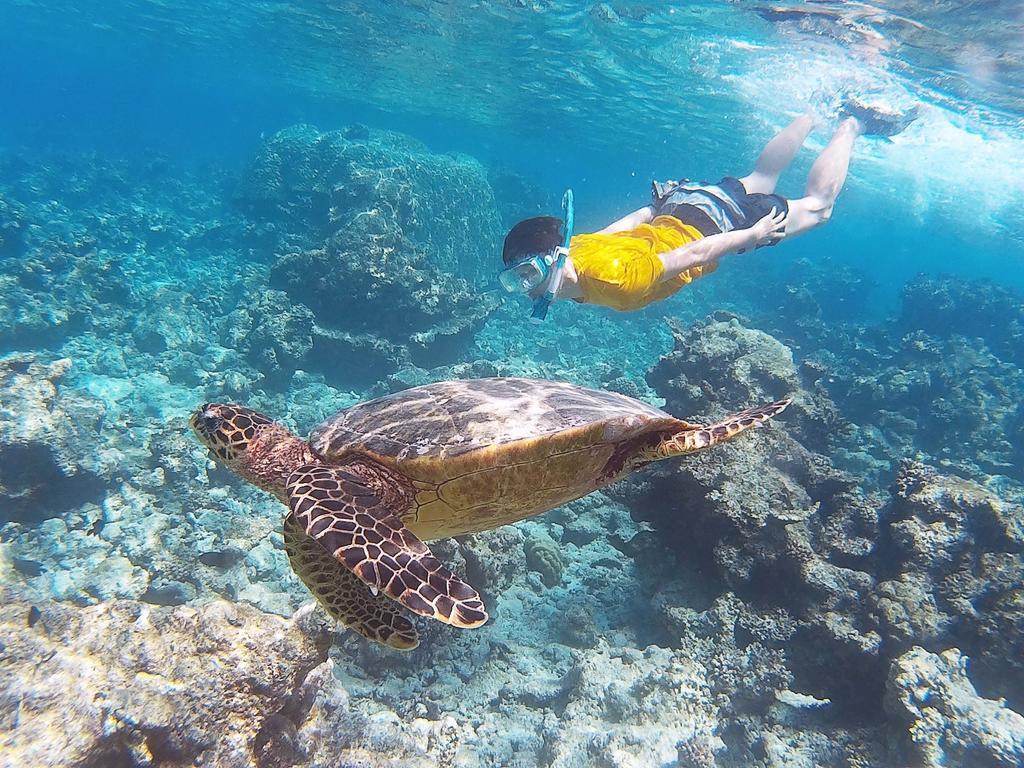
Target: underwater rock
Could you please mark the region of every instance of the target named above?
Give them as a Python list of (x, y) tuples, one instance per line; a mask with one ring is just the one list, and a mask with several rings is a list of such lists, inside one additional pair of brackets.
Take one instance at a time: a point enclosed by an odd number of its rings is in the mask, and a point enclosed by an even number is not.
[(471, 583), (489, 597), (496, 597), (522, 576), (523, 564), (521, 555), (524, 539), (523, 531), (518, 526), (504, 526), (493, 530), (483, 532), (460, 538), (459, 546), (467, 565), (467, 577)]
[(90, 323), (90, 308), (99, 289), (95, 281), (86, 277), (95, 277), (98, 269), (86, 270), (79, 257), (62, 238), (53, 237), (18, 257), (0, 260), (0, 317), (5, 318), (0, 328), (0, 343), (4, 348), (28, 350), (51, 347), (61, 340), (84, 330)]
[[(188, 172), (157, 161), (142, 163), (87, 156), (40, 157), (16, 171), (16, 180), (0, 178), (0, 185), (10, 182), (11, 195), (0, 193), (1, 198), (24, 208), (26, 220), (34, 224), (23, 228), (21, 254), (0, 254), (0, 345), (17, 349), (53, 348), (89, 330), (108, 341), (113, 333), (131, 333), (137, 317), (160, 315), (148, 302), (149, 294), (166, 285), (188, 283), (193, 291), (188, 301), (175, 306), (171, 317), (206, 299), (208, 293), (225, 295), (224, 283), (238, 280), (237, 253), (246, 250), (238, 217), (223, 217), (218, 198), (221, 171), (211, 168)], [(216, 258), (216, 264), (201, 263), (208, 258)]]
[[(17, 723), (5, 739), (5, 753), (23, 765), (150, 765), (201, 760), (209, 765), (254, 765), (253, 747), (289, 702), (300, 703), (303, 680), (326, 659), (326, 637), (307, 637), (285, 621), (243, 606), (215, 603), (200, 609), (151, 609), (132, 602), (116, 602), (79, 610), (56, 602), (40, 605), (41, 619), (31, 632), (11, 625), (22, 622), (24, 605), (7, 595), (0, 613), (4, 626), (5, 650), (0, 672), (5, 679), (2, 717), (9, 727)], [(299, 722), (309, 713), (307, 708), (294, 713)], [(29, 671), (37, 666), (44, 674)]]
[(224, 320), (223, 343), (246, 357), (254, 367), (264, 373), (272, 380), (287, 381), (296, 369), (305, 368), (309, 354), (313, 348), (314, 320), (313, 314), (305, 305), (291, 302), (286, 294), (280, 291), (263, 289), (248, 297)]
[(603, 765), (615, 768), (668, 768), (682, 764), (710, 768), (714, 766), (714, 755), (723, 747), (717, 732), (717, 723), (708, 706), (709, 692), (703, 670), (683, 653), (653, 646), (643, 649), (617, 649), (601, 646), (596, 651), (578, 655), (571, 681), (562, 697), (563, 709), (559, 718), (543, 729), (544, 747), (541, 759), (553, 768), (581, 768), (592, 765)]
[(88, 155), (54, 158), (46, 156), (18, 166), (9, 188), (34, 224), (24, 231), (25, 250), (19, 258), (0, 258), (0, 346), (34, 351), (43, 348), (76, 361), (69, 389), (87, 390), (103, 402), (105, 413), (92, 442), (81, 454), (128, 459), (146, 441), (146, 430), (132, 433), (149, 417), (164, 421), (173, 408), (192, 399), (183, 389), (202, 385), (210, 397), (243, 399), (275, 372), (261, 373), (237, 353), (218, 345), (217, 326), (243, 296), (265, 289), (266, 273), (250, 256), (252, 234), (237, 213), (223, 207), (223, 172), (215, 166), (189, 171), (155, 158), (152, 162), (115, 161)]
[(26, 211), (24, 206), (12, 200), (7, 199), (0, 194), (0, 257), (19, 256), (23, 250), (24, 246), (23, 234), (26, 227)]
[[(800, 691), (835, 701), (842, 710), (865, 714), (878, 706), (884, 683), (882, 639), (868, 599), (876, 585), (879, 499), (864, 496), (853, 479), (804, 444), (827, 445), (827, 426), (836, 422), (834, 407), (822, 390), (807, 390), (788, 349), (769, 335), (744, 328), (735, 318), (706, 321), (685, 334), (676, 328), (676, 350), (659, 362), (649, 377), (674, 414), (706, 420), (752, 403), (787, 395), (794, 398), (795, 413), (738, 441), (681, 460), (655, 465), (607, 491), (630, 507), (636, 519), (650, 523), (656, 531), (642, 546), (641, 577), (655, 585), (655, 603), (671, 644), (689, 648), (705, 645), (701, 653), (733, 708), (723, 710), (744, 733), (755, 727), (745, 719), (762, 717), (774, 700), (773, 690), (793, 684)], [(743, 763), (744, 741), (728, 739), (730, 759)]]
[(586, 649), (593, 648), (598, 642), (600, 636), (592, 613), (584, 603), (580, 601), (569, 605), (561, 614), (561, 622), (559, 628), (558, 637), (561, 642), (571, 647), (579, 649)]
[(897, 577), (880, 582), (871, 598), (872, 609), (879, 624), (879, 632), (898, 648), (914, 643), (934, 644), (946, 635), (952, 623), (952, 618), (940, 611), (930, 590), (932, 585), (926, 575), (918, 574), (900, 573)]
[(47, 362), (35, 356), (16, 354), (0, 359), (0, 392), (4, 393), (0, 411), (0, 497), (3, 501), (0, 523), (15, 520), (34, 525), (67, 509), (103, 499), (111, 467), (92, 451), (95, 435), (103, 418), (102, 404), (72, 388), (62, 386), (62, 381), (72, 366), (70, 359)]
[(803, 640), (798, 636), (799, 622), (784, 609), (760, 611), (730, 592), (717, 598), (708, 607), (692, 573), (685, 581), (669, 584), (653, 596), (663, 620), (682, 641), (683, 652), (705, 667), (713, 701), (719, 707), (719, 732), (725, 745), (714, 763), (697, 763), (728, 768), (763, 766), (771, 768), (806, 768), (822, 766), (880, 766), (897, 764), (885, 745), (885, 736), (876, 728), (842, 727), (848, 719), (837, 717), (831, 701), (794, 692), (795, 683), (788, 650)]
[[(0, 387), (4, 393), (0, 412), (0, 520), (3, 542), (0, 571), (25, 594), (38, 598), (57, 598), (84, 605), (111, 598), (147, 598), (159, 603), (174, 603), (242, 592), (251, 585), (246, 570), (207, 568), (196, 561), (203, 551), (235, 547), (248, 551), (268, 536), (267, 528), (279, 529), (282, 513), (257, 495), (238, 489), (239, 500), (225, 499), (225, 489), (206, 483), (206, 452), (188, 431), (187, 411), (203, 396), (169, 384), (165, 377), (140, 371), (132, 375), (106, 376), (90, 373), (90, 350), (71, 360), (16, 354), (0, 359)], [(272, 591), (288, 605), (290, 582), (277, 584), (288, 569), (282, 556)], [(38, 573), (15, 566), (15, 562), (39, 562)]]
[[(828, 426), (838, 421), (834, 407), (822, 391), (809, 391), (800, 382), (790, 350), (766, 333), (745, 328), (733, 317), (727, 321), (711, 319), (688, 330), (674, 328), (676, 350), (662, 358), (649, 375), (650, 382), (666, 400), (666, 409), (683, 417), (707, 421), (751, 404), (790, 395), (794, 401), (778, 425), (770, 425), (740, 440), (677, 462), (667, 462), (633, 476), (619, 487), (630, 490), (632, 499), (622, 498), (640, 518), (651, 521), (694, 562), (710, 564), (730, 588), (757, 589), (762, 584), (784, 584), (816, 606), (824, 591), (855, 599), (838, 573), (824, 566), (813, 542), (847, 550), (841, 553), (846, 561), (867, 554), (877, 533), (877, 520), (860, 504), (854, 479), (834, 468), (825, 457), (807, 449), (805, 440), (814, 444), (828, 443)], [(822, 525), (859, 533), (860, 538), (842, 544), (817, 531)]]
[(489, 169), (488, 180), (493, 191), (503, 230), (508, 230), (521, 220), (528, 218), (550, 214), (557, 209), (557, 205), (552, 204), (547, 193), (524, 177), (510, 170), (504, 169)]
[(453, 361), (463, 352), (498, 302), (479, 288), (498, 250), (500, 229), (494, 195), (483, 167), (468, 157), (432, 153), (416, 141), (396, 133), (377, 131), (320, 132), (307, 126), (298, 126), (275, 133), (262, 147), (240, 183), (236, 198), (249, 215), (280, 223), (287, 230), (278, 245), (278, 258), (271, 271), (271, 285), (286, 292), (292, 302), (310, 307), (320, 327), (350, 334), (373, 334), (391, 344), (408, 349), (415, 364), (430, 367)]
[[(887, 485), (899, 460), (912, 455), (983, 482), (996, 475), (1024, 484), (1024, 370), (1024, 301), (1018, 293), (981, 281), (921, 276), (904, 286), (899, 316), (872, 325), (864, 324), (865, 308), (857, 316), (843, 312), (828, 318), (824, 311), (839, 304), (840, 295), (827, 286), (834, 280), (812, 265), (803, 278), (814, 285), (814, 297), (805, 286), (790, 288), (790, 299), (804, 297), (797, 307), (779, 307), (774, 319), (761, 308), (749, 314), (805, 357), (797, 369), (806, 386), (826, 391), (846, 421), (829, 451), (837, 463), (879, 485)], [(849, 283), (849, 300), (863, 301), (863, 286)]]
[(967, 657), (954, 648), (935, 655), (916, 645), (893, 663), (887, 683), (886, 706), (893, 717), (906, 724), (905, 738), (915, 759), (913, 764), (936, 768), (952, 765), (982, 765), (1003, 768), (1013, 768), (1024, 763), (1024, 717), (1007, 707), (1004, 701), (987, 699), (978, 694), (967, 673)]
[[(937, 645), (941, 638), (949, 638), (971, 657), (976, 679), (988, 692), (1005, 697), (1018, 707), (1024, 703), (1024, 590), (1024, 507), (999, 499), (976, 483), (940, 474), (924, 465), (910, 461), (902, 463), (890, 503), (884, 513), (887, 569), (900, 571), (898, 578), (881, 584), (876, 603), (889, 628), (887, 640), (896, 654), (913, 644)], [(893, 622), (890, 615), (894, 603), (905, 620)]]
[(776, 339), (762, 331), (744, 326), (737, 317), (719, 311), (702, 322), (686, 326), (669, 320), (674, 342), (674, 350), (663, 357), (647, 375), (647, 381), (666, 401), (666, 410), (683, 418), (702, 416), (715, 417), (759, 403), (792, 397), (793, 402), (786, 411), (787, 430), (810, 449), (823, 450), (843, 423), (835, 406), (820, 387), (808, 388), (803, 384), (795, 366), (792, 351)]
[(372, 225), (368, 217), (358, 220), (332, 238), (324, 248), (284, 255), (271, 270), (271, 284), (287, 292), (291, 300), (309, 306), (321, 327), (357, 334), (370, 334), (400, 348), (406, 348), (412, 362), (425, 367), (440, 365), (455, 360), (497, 305), (497, 299), (487, 294), (481, 294), (464, 279), (440, 270), (427, 252), (398, 233), (369, 231)]
[[(726, 290), (710, 283), (706, 288), (713, 306), (727, 307), (786, 344), (800, 360), (795, 368), (802, 384), (813, 392), (826, 392), (843, 418), (836, 426), (821, 425), (833, 436), (828, 453), (841, 466), (882, 487), (890, 483), (894, 466), (904, 457), (917, 456), (983, 482), (996, 474), (1024, 484), (1024, 325), (1021, 294), (987, 282), (936, 276), (919, 276), (904, 286), (899, 316), (869, 323), (873, 308), (870, 304), (871, 277), (832, 261), (794, 261), (784, 289), (766, 298), (758, 283), (766, 277), (755, 269), (730, 272)], [(806, 446), (824, 452), (824, 446), (797, 435)], [(729, 314), (720, 310), (714, 316), (728, 320)]]
[[(903, 462), (888, 501), (858, 488), (852, 477), (836, 469), (827, 458), (808, 449), (805, 436), (822, 425), (818, 415), (835, 411), (823, 391), (799, 392), (806, 385), (775, 340), (747, 332), (734, 319), (701, 324), (657, 365), (650, 378), (675, 413), (723, 412), (765, 398), (767, 388), (788, 384), (796, 402), (813, 403), (810, 412), (798, 408), (793, 429), (786, 417), (737, 443), (649, 469), (606, 491), (630, 507), (635, 518), (651, 523), (657, 533), (638, 535), (625, 549), (636, 548), (640, 577), (654, 585), (656, 611), (673, 644), (689, 649), (732, 704), (723, 708), (726, 765), (754, 762), (770, 742), (779, 751), (800, 729), (821, 734), (842, 723), (869, 724), (875, 735), (846, 732), (841, 760), (875, 753), (870, 745), (885, 742), (878, 716), (890, 662), (916, 644), (939, 650), (955, 643), (973, 658), (973, 677), (985, 695), (1005, 696), (1014, 707), (1024, 686), (1019, 659), (1024, 658), (1024, 580), (1024, 510), (973, 483), (944, 475), (914, 462)], [(809, 720), (796, 730), (775, 718), (771, 690), (786, 686), (832, 702), (832, 719)]]
[(991, 351), (1002, 360), (1024, 367), (1024, 295), (989, 281), (981, 280), (965, 280), (951, 276), (936, 276), (921, 274), (903, 287), (901, 311), (895, 323), (906, 333), (918, 330), (939, 338), (962, 337), (983, 339)]
[(345, 386), (360, 389), (379, 384), (394, 372), (413, 367), (410, 351), (406, 344), (392, 342), (372, 332), (356, 333), (315, 325), (313, 329), (313, 351), (309, 363), (328, 380), (342, 382)]
[(451, 691), (447, 682), (454, 660), (439, 658), (421, 659), (414, 674), (418, 679), (390, 677), (387, 684), (353, 681), (353, 690), (365, 690), (368, 683), (380, 694), (401, 698), (403, 707), (450, 707), (464, 734), (455, 765), (468, 767), (545, 765), (554, 768), (586, 768), (597, 765), (637, 768), (678, 766), (681, 754), (703, 758), (702, 768), (714, 766), (713, 756), (722, 746), (716, 732), (716, 720), (702, 668), (683, 653), (653, 646), (642, 649), (613, 647), (601, 641), (596, 648), (568, 652), (559, 644), (543, 650), (531, 646), (509, 645), (491, 651), (498, 655), (484, 669), (475, 669), (477, 655), (464, 646), (457, 670), (464, 680)]
[[(33, 606), (4, 591), (0, 609), (0, 632), (5, 640), (0, 667), (0, 717), (5, 765), (149, 766), (202, 764), (222, 768), (346, 765), (435, 767), (449, 762), (459, 738), (450, 721), (433, 722), (420, 719), (404, 723), (383, 708), (358, 705), (334, 677), (326, 653), (331, 638), (322, 620), (287, 620), (244, 605), (216, 602), (200, 607), (157, 608), (123, 600), (82, 609), (47, 601)], [(38, 613), (31, 627), (27, 620), (34, 607)]]
[(183, 375), (187, 375), (187, 365), (192, 365), (191, 359), (185, 365), (173, 359), (185, 352), (201, 353), (213, 335), (211, 319), (206, 312), (196, 306), (192, 294), (173, 288), (159, 288), (148, 297), (148, 310), (136, 316), (131, 323), (131, 332), (137, 350), (145, 354), (170, 358), (165, 365), (180, 368)]
[(1020, 403), (1024, 395), (1024, 373), (1019, 364), (998, 358), (982, 339), (949, 334), (947, 329), (936, 335), (917, 330), (874, 344), (869, 376), (864, 373), (865, 366), (833, 376), (829, 387), (838, 403), (856, 425), (851, 439), (864, 449), (877, 452), (895, 464), (906, 455), (918, 455), (930, 462), (941, 462), (980, 480), (997, 473), (1024, 483), (1024, 425)]
[[(653, 600), (660, 617), (678, 638), (684, 638), (682, 645), (690, 656), (705, 666), (711, 691), (723, 714), (735, 716), (759, 711), (774, 700), (776, 691), (787, 688), (792, 682), (792, 674), (786, 667), (785, 655), (778, 647), (791, 640), (796, 630), (796, 622), (784, 611), (777, 611), (772, 615), (757, 615), (734, 594), (728, 593), (718, 597), (704, 611), (690, 606), (693, 596), (675, 582), (656, 592)], [(749, 630), (759, 627), (758, 636)]]
[(468, 278), (478, 275), (478, 254), (495, 252), (500, 233), (494, 196), (484, 166), (466, 155), (433, 153), (418, 140), (396, 132), (372, 129), (358, 133), (338, 131), (321, 132), (311, 126), (299, 125), (279, 131), (265, 141), (241, 179), (235, 197), (244, 210), (259, 217), (288, 222), (296, 233), (308, 232), (316, 243), (344, 230), (363, 217), (380, 222), (381, 231), (398, 232), (420, 247), (430, 246), (431, 260), (443, 271), (463, 274)]

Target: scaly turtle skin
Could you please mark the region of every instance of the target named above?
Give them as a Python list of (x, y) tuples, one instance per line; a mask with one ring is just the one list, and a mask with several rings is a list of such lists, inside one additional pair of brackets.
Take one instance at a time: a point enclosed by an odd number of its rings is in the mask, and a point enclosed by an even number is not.
[(624, 395), (543, 380), (492, 378), (443, 382), (414, 388), (347, 408), (315, 427), (307, 443), (266, 417), (239, 405), (203, 404), (192, 417), (192, 426), (202, 441), (233, 471), (282, 500), (291, 509), (285, 525), (286, 546), (293, 569), (334, 618), (370, 638), (404, 650), (417, 645), (415, 629), (392, 600), (417, 613), (466, 629), (482, 625), (488, 618), (479, 594), (435, 558), (423, 541), (486, 530), (542, 513), (612, 483), (643, 464), (708, 448), (763, 422), (785, 409), (788, 399), (748, 409), (710, 426), (691, 424)]

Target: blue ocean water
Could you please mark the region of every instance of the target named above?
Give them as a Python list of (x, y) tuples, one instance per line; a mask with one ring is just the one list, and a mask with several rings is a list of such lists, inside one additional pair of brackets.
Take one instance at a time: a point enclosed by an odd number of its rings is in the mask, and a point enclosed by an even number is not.
[[(1018, 2), (346, 2), (11, 2), (0, 4), (0, 551), (6, 641), (0, 649), (0, 765), (896, 766), (1024, 764), (1024, 146), (1024, 12)], [(491, 618), (478, 630), (415, 618), (420, 646), (408, 654), (383, 648), (314, 609), (285, 552), (281, 503), (216, 463), (188, 426), (201, 403), (241, 402), (304, 436), (342, 408), (432, 382), (498, 376), (554, 380), (625, 396), (701, 425), (766, 401), (793, 400), (770, 426), (704, 453), (664, 462), (530, 520), (430, 543), (434, 554), (480, 593)], [(716, 272), (635, 313), (558, 300), (543, 325), (528, 323), (529, 301), (500, 292), (501, 240), (517, 219), (558, 212), (564, 189), (574, 189), (577, 232), (593, 232), (649, 202), (651, 180), (746, 175), (765, 142), (804, 112), (818, 123), (777, 189), (795, 199), (850, 97), (918, 117), (892, 138), (858, 137), (847, 179), (828, 225), (779, 246), (724, 258)], [(424, 446), (442, 428), (412, 412), (400, 422)], [(528, 431), (539, 396), (510, 420)], [(562, 478), (551, 457), (530, 471)], [(467, 440), (454, 416), (444, 439)]]

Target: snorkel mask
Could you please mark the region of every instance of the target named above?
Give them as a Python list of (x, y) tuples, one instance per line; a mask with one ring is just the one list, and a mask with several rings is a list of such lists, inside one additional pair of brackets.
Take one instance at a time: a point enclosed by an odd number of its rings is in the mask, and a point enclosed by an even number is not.
[(534, 301), (530, 322), (539, 323), (545, 319), (550, 306), (554, 301), (562, 282), (565, 263), (574, 227), (574, 208), (573, 193), (571, 189), (567, 189), (562, 199), (564, 234), (563, 244), (548, 253), (531, 255), (499, 273), (499, 281), (506, 292), (527, 294), (550, 277), (545, 293)]

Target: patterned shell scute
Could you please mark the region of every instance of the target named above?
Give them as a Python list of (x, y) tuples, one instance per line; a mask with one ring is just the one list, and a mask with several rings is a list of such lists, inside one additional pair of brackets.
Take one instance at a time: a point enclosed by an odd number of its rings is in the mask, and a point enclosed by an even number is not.
[(500, 446), (603, 423), (602, 439), (611, 443), (675, 421), (668, 413), (621, 394), (585, 388), (567, 383), (517, 378), (488, 378), (442, 382), (416, 387), (347, 408), (316, 427), (310, 437), (312, 447), (327, 459), (336, 458), (352, 450), (402, 460), (454, 457), (487, 446)]

